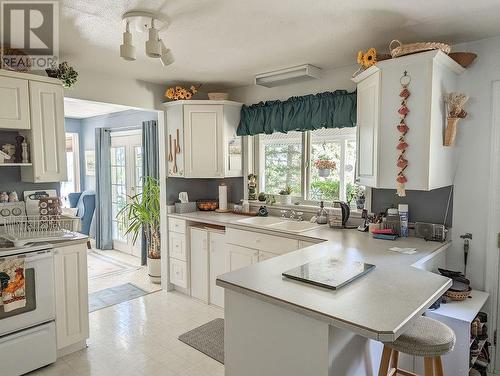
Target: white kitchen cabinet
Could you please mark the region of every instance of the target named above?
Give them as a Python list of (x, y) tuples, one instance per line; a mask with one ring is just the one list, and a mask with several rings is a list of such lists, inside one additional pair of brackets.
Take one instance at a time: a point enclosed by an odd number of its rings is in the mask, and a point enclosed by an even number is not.
[(169, 280), (172, 284), (187, 290), (189, 284), (189, 248), (186, 239), (186, 221), (174, 218), (168, 218), (168, 243), (169, 265)]
[(210, 266), (209, 270), (210, 274), (209, 278), (210, 290), (210, 303), (222, 307), (224, 306), (224, 289), (216, 285), (216, 280), (218, 276), (223, 274), (226, 272), (225, 263), (225, 255), (224, 251), (225, 247), (225, 232), (211, 230), (208, 232), (209, 240), (209, 247), (210, 251), (209, 260)]
[(21, 172), (22, 181), (37, 183), (67, 181), (67, 174), (64, 113), (64, 104), (63, 89), (61, 85), (35, 81), (29, 81), (30, 102), (31, 116), (31, 132), (28, 137), (29, 141), (30, 155), (32, 166), (24, 167)]
[(173, 232), (169, 232), (169, 245), (170, 257), (179, 260), (183, 261), (187, 261), (187, 250), (185, 238), (185, 234)]
[(59, 351), (69, 347), (77, 346), (74, 350), (85, 347), (85, 340), (89, 337), (88, 287), (87, 264), (87, 247), (86, 243), (81, 243), (62, 247), (54, 249), (54, 269), (55, 291), (57, 347)]
[(270, 252), (263, 251), (259, 251), (258, 258), (258, 260), (259, 262), (264, 261), (268, 259), (273, 258), (280, 255), (278, 255)]
[(230, 272), (242, 268), (255, 264), (259, 261), (259, 252), (258, 250), (241, 246), (232, 244), (226, 244), (225, 252), (226, 266), (226, 271)]
[(456, 90), (458, 75), (465, 70), (448, 56), (440, 51), (431, 51), (383, 61), (361, 73), (353, 79), (358, 85), (357, 121), (358, 125), (358, 134), (356, 179), (359, 184), (377, 188), (396, 189), (396, 179), (398, 171), (396, 164), (398, 153), (396, 149), (399, 133), (396, 127), (400, 120), (397, 111), (401, 104), (401, 85), (400, 80), (406, 70), (411, 79), (409, 87), (411, 94), (408, 100), (409, 114), (406, 120), (410, 129), (406, 137), (409, 147), (406, 154), (409, 164), (405, 172), (407, 179), (406, 190), (429, 190), (452, 185), (456, 167), (456, 151), (454, 147), (444, 147), (443, 143), (446, 114), (443, 95)]
[(190, 236), (190, 249), (191, 261), (190, 265), (191, 285), (191, 296), (208, 303), (209, 299), (209, 263), (208, 240), (208, 232), (203, 228), (191, 227), (189, 228)]
[(170, 102), (164, 104), (166, 113), (167, 133), (165, 142), (168, 146), (166, 157), (168, 161), (168, 176), (173, 177), (200, 178), (217, 178), (243, 176), (241, 148), (242, 148), (241, 138), (236, 135), (240, 117), (241, 104), (236, 102), (224, 101), (191, 100)]
[(30, 120), (29, 97), (28, 80), (25, 79), (9, 77), (0, 75), (0, 129), (8, 129), (23, 130), (30, 129)]

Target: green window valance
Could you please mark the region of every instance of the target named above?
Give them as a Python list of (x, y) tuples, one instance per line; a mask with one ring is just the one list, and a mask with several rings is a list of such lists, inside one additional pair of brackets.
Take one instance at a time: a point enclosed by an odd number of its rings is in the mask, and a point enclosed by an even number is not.
[(345, 90), (337, 90), (333, 92), (326, 92), (298, 97), (292, 97), (284, 101), (268, 101), (242, 107), (240, 121), (237, 132), (239, 136), (262, 134), (270, 134), (276, 132), (286, 133), (290, 131), (305, 131), (323, 128), (336, 128), (353, 127), (356, 123), (356, 103), (357, 99), (356, 92), (349, 93)]

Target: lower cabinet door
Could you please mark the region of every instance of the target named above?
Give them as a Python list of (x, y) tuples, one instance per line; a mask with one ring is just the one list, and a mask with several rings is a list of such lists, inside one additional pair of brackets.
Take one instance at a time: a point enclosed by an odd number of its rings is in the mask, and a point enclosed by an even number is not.
[(258, 261), (260, 262), (277, 256), (279, 255), (269, 252), (263, 251), (259, 251)]
[(184, 288), (188, 288), (188, 273), (187, 262), (178, 260), (173, 258), (169, 258), (170, 268), (170, 282), (175, 285)]
[(245, 267), (249, 266), (258, 262), (259, 251), (257, 250), (232, 244), (227, 244), (226, 247), (225, 257), (226, 261), (226, 271), (233, 271)]
[(89, 337), (88, 285), (87, 264), (87, 245), (84, 243), (54, 249), (54, 262), (56, 317), (57, 348), (61, 349), (85, 340)]
[(221, 232), (217, 232), (209, 231), (210, 265), (210, 303), (222, 307), (224, 306), (224, 289), (216, 285), (217, 276), (224, 274), (226, 272), (225, 265), (225, 256), (224, 252), (225, 242), (225, 234)]
[(208, 235), (206, 230), (194, 227), (190, 227), (190, 253), (191, 255), (190, 260), (191, 292), (191, 296), (208, 303), (209, 297), (209, 287), (208, 282), (209, 278), (208, 251)]

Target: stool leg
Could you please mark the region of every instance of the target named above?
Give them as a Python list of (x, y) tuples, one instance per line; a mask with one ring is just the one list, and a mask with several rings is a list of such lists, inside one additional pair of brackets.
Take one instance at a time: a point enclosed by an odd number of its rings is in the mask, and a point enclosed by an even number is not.
[(394, 350), (393, 349), (391, 357), (390, 366), (391, 370), (394, 369), (396, 369), (397, 371), (398, 365), (399, 352)]
[(392, 349), (384, 345), (383, 351), (380, 364), (379, 371), (379, 376), (387, 376), (389, 365), (391, 358)]
[(434, 358), (434, 364), (436, 376), (444, 376), (443, 366), (442, 364), (442, 360), (440, 356)]
[(434, 376), (433, 367), (433, 358), (431, 357), (425, 357), (424, 360), (424, 370), (425, 368), (424, 376)]

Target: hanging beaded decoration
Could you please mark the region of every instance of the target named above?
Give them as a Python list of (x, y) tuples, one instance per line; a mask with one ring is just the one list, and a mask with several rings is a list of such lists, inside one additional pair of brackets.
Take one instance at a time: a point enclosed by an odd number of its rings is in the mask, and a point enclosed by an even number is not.
[(402, 89), (399, 95), (401, 98), (401, 104), (398, 110), (398, 114), (400, 118), (399, 124), (396, 126), (399, 133), (399, 139), (397, 147), (399, 154), (397, 161), (398, 172), (396, 180), (397, 182), (397, 196), (404, 197), (406, 196), (405, 185), (407, 183), (407, 179), (405, 175), (405, 171), (408, 166), (408, 161), (406, 158), (406, 151), (409, 146), (406, 140), (406, 136), (410, 128), (406, 125), (406, 120), (409, 110), (407, 103), (410, 93), (408, 87), (411, 81), (411, 79), (406, 70), (400, 80)]

